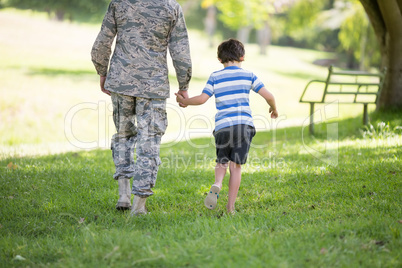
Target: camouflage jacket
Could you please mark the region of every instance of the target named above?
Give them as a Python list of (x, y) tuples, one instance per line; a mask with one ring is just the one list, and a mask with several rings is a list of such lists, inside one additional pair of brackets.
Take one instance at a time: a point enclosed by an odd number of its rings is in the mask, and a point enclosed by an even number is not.
[[(97, 37), (91, 52), (92, 60), (99, 75), (107, 76), (105, 88), (110, 91), (125, 95), (147, 98), (169, 98), (169, 86), (167, 60), (167, 50), (169, 50), (177, 76), (180, 90), (187, 90), (192, 71), (187, 30), (181, 7), (175, 0), (112, 0), (103, 21), (100, 32)], [(115, 48), (108, 68), (112, 44), (117, 35)]]

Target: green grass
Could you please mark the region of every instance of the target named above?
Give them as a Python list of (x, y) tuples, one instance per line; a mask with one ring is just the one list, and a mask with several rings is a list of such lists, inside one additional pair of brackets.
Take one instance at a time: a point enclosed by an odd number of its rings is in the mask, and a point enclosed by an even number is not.
[[(250, 97), (258, 131), (253, 143), (248, 162), (243, 168), (243, 178), (236, 205), (236, 216), (225, 215), (228, 187), (226, 177), (217, 209), (213, 211), (204, 208), (203, 201), (212, 181), (215, 152), (212, 138), (190, 139), (198, 135), (209, 136), (213, 126), (214, 104), (211, 100), (204, 106), (179, 109), (172, 98), (168, 101), (169, 127), (165, 137), (176, 142), (163, 143), (161, 151), (162, 164), (153, 196), (147, 202), (149, 215), (132, 218), (114, 209), (117, 198), (117, 184), (112, 178), (114, 168), (110, 150), (95, 150), (61, 153), (69, 150), (67, 133), (70, 129), (77, 139), (84, 142), (95, 141), (97, 148), (109, 148), (107, 143), (114, 131), (110, 115), (110, 99), (98, 90), (98, 80), (88, 55), (100, 26), (49, 22), (43, 14), (27, 15), (27, 11), (0, 10), (0, 29), (0, 113), (0, 267), (246, 267), (402, 267), (401, 159), (402, 137), (396, 129), (394, 135), (363, 138), (361, 123), (362, 106), (356, 105), (317, 106), (330, 119), (316, 125), (316, 136), (308, 136), (308, 128), (297, 127), (307, 119), (309, 106), (297, 102), (308, 80), (326, 77), (327, 69), (311, 64), (315, 59), (330, 58), (336, 55), (314, 51), (270, 46), (267, 56), (259, 56), (257, 46), (246, 44), (246, 60), (243, 67), (254, 71), (276, 96), (281, 117), (275, 121), (267, 120), (267, 105), (256, 95)], [(190, 32), (194, 74), (189, 95), (199, 94), (211, 72), (221, 68), (216, 58), (215, 48), (209, 48), (202, 33)], [(399, 113), (370, 113), (370, 121), (375, 128), (379, 122), (389, 123), (391, 130), (402, 125), (402, 120)], [(72, 122), (65, 122), (71, 109), (86, 103), (85, 110), (78, 111)], [(172, 95), (177, 85), (171, 72)]]
[[(87, 267), (184, 267), (364, 267), (398, 267), (402, 265), (401, 256), (402, 241), (401, 178), (402, 139), (399, 134), (383, 139), (363, 139), (352, 122), (351, 127), (341, 129), (338, 141), (325, 140), (325, 131), (318, 131), (316, 138), (308, 137), (303, 140), (300, 127), (258, 133), (253, 142), (255, 148), (251, 149), (249, 160), (243, 170), (243, 179), (236, 205), (237, 212), (234, 217), (224, 214), (228, 191), (226, 178), (216, 210), (210, 211), (203, 207), (203, 200), (213, 180), (214, 148), (209, 137), (163, 146), (161, 154), (162, 161), (154, 196), (147, 201), (149, 215), (131, 218), (127, 214), (114, 210), (117, 199), (117, 184), (112, 178), (114, 168), (109, 150), (85, 151), (38, 157), (7, 158), (0, 161), (0, 177), (2, 184), (0, 191), (0, 259), (4, 266)], [(326, 152), (322, 147), (336, 144), (338, 165), (330, 165), (306, 152), (305, 146)], [(393, 126), (401, 122), (395, 114), (389, 124)], [(17, 255), (21, 256), (26, 260), (16, 260)], [(10, 162), (17, 166), (8, 168)]]

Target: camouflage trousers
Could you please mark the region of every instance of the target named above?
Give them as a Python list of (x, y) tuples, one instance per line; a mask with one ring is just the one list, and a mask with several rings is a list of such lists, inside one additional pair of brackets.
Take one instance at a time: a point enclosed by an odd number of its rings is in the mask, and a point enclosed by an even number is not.
[[(122, 179), (131, 179), (133, 176), (132, 193), (142, 197), (147, 197), (153, 194), (152, 188), (154, 187), (157, 177), (158, 168), (161, 163), (159, 153), (161, 138), (165, 132), (167, 126), (166, 103), (166, 99), (150, 99), (135, 97), (112, 93), (113, 117), (117, 133), (113, 135), (111, 143), (112, 153), (116, 171), (113, 177), (115, 180)], [(136, 159), (134, 159), (134, 152), (136, 148)]]

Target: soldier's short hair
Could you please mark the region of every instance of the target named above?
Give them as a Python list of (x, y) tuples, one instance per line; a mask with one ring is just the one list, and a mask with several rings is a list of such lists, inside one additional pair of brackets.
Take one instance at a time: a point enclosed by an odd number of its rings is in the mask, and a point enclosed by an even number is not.
[(237, 61), (239, 62), (243, 60), (239, 59), (245, 55), (245, 51), (244, 46), (241, 42), (235, 39), (230, 39), (221, 43), (218, 47), (217, 53), (218, 57), (221, 61), (221, 63), (224, 63), (232, 61)]

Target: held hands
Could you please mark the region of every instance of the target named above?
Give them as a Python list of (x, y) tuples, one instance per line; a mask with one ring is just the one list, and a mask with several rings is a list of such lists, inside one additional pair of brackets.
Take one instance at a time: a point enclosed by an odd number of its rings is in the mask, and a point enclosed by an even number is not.
[(272, 108), (271, 106), (269, 109), (269, 113), (271, 113), (271, 117), (272, 119), (276, 119), (278, 116), (278, 111), (277, 110)]
[(184, 104), (183, 105), (183, 100), (187, 98), (188, 98), (188, 94), (187, 91), (183, 91), (179, 90), (176, 94), (175, 92), (176, 97), (176, 101), (177, 101), (180, 107), (185, 108), (188, 106)]

